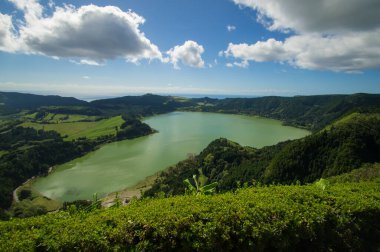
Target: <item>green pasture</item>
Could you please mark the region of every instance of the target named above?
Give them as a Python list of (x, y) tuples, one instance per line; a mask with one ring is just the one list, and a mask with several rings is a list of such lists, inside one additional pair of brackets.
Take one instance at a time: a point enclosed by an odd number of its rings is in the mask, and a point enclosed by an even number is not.
[(116, 127), (120, 127), (120, 125), (124, 122), (121, 116), (116, 116), (111, 118), (98, 121), (85, 122), (81, 121), (71, 122), (63, 122), (59, 123), (47, 124), (31, 122), (26, 122), (20, 125), (26, 127), (31, 127), (37, 129), (43, 129), (46, 131), (52, 130), (57, 132), (66, 137), (65, 139), (68, 140), (76, 139), (81, 137), (85, 137), (90, 139), (94, 139), (101, 136), (110, 135), (116, 135)]

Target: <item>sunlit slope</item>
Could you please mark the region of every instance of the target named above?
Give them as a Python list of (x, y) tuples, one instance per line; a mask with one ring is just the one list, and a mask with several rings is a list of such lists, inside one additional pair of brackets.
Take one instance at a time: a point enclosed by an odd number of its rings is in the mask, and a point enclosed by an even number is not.
[(26, 127), (31, 127), (37, 129), (43, 129), (46, 131), (53, 130), (58, 132), (63, 136), (67, 136), (66, 140), (70, 140), (82, 137), (85, 137), (90, 139), (94, 139), (101, 136), (110, 135), (116, 135), (116, 127), (120, 127), (123, 122), (124, 122), (121, 116), (116, 116), (111, 118), (97, 121), (83, 122), (85, 121), (70, 122), (46, 124), (31, 122), (26, 122), (20, 125)]

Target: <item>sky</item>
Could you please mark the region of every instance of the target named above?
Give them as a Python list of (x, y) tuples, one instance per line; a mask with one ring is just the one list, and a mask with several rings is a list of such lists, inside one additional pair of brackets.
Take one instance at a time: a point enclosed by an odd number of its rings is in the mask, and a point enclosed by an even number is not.
[(170, 94), (192, 94), (258, 96), (276, 95), (283, 96), (325, 94), (380, 93), (380, 0), (150, 0), (0, 0), (0, 91), (14, 91), (41, 94), (55, 94), (80, 98), (118, 96), (147, 93)]

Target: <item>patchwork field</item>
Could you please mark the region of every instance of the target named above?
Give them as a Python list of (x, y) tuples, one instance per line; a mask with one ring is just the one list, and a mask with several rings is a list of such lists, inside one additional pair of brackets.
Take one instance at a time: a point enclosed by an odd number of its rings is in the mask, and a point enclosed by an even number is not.
[(34, 113), (25, 115), (24, 118), (27, 120), (32, 120), (36, 122), (43, 123), (43, 122), (52, 123), (70, 122), (87, 121), (94, 121), (96, 120), (100, 117), (98, 116), (79, 115), (75, 114), (63, 114), (47, 113), (41, 116), (38, 115), (38, 111)]
[(20, 125), (26, 127), (31, 127), (37, 129), (43, 129), (46, 131), (52, 130), (56, 131), (66, 138), (64, 140), (69, 140), (76, 139), (82, 137), (93, 139), (102, 136), (108, 135), (112, 135), (116, 134), (116, 129), (123, 123), (123, 119), (119, 115), (111, 118), (97, 121), (79, 121), (71, 122), (51, 123), (47, 124), (34, 122), (26, 122)]

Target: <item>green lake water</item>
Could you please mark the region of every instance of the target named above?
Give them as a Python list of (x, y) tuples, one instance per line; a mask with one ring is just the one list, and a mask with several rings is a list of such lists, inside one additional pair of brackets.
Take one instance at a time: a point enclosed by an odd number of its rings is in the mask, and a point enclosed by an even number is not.
[(300, 138), (309, 134), (309, 131), (282, 125), (280, 121), (250, 116), (194, 112), (174, 112), (166, 114), (150, 117), (144, 120), (147, 124), (160, 132), (136, 139), (110, 143), (93, 152), (65, 164), (59, 166), (48, 176), (36, 180), (34, 187), (47, 197), (63, 201), (70, 201), (80, 199), (91, 199), (95, 192), (100, 196), (104, 196), (109, 193), (133, 186), (146, 177), (154, 174), (186, 158), (189, 153), (196, 154), (206, 147), (212, 140), (222, 137), (229, 139), (245, 146), (261, 147), (275, 144), (284, 140)]

